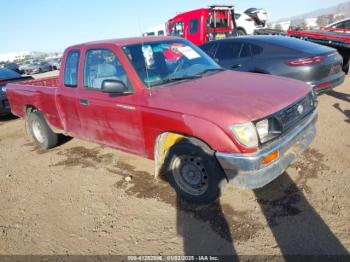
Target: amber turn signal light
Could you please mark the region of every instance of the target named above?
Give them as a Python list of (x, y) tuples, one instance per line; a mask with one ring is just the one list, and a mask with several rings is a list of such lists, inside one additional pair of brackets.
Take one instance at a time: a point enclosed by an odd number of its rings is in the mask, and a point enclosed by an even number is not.
[(265, 156), (261, 159), (261, 163), (264, 165), (266, 165), (270, 163), (279, 157), (279, 152), (280, 151), (276, 150), (271, 153)]

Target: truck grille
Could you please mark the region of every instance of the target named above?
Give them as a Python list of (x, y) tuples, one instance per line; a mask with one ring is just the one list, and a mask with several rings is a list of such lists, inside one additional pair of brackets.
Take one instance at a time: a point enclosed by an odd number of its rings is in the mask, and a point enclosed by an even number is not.
[(311, 92), (310, 94), (305, 97), (287, 108), (277, 113), (275, 116), (280, 124), (281, 124), (282, 130), (283, 133), (293, 127), (299, 122), (306, 116), (310, 113), (312, 112), (315, 107), (315, 100)]

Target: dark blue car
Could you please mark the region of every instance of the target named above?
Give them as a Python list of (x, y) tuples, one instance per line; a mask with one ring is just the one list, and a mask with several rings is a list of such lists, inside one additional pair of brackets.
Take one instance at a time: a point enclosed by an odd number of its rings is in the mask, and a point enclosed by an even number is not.
[(343, 83), (344, 79), (344, 73), (342, 70), (343, 59), (335, 49), (297, 39), (281, 36), (243, 36), (241, 37), (235, 37), (209, 42), (200, 46), (204, 51), (218, 62), (223, 67), (227, 69), (238, 71), (258, 73), (275, 75), (293, 78), (306, 82), (318, 93), (328, 90)]

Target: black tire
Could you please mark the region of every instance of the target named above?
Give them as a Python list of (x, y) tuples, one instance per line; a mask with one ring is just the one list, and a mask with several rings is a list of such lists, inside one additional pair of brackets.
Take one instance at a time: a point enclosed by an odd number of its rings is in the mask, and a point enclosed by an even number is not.
[(198, 204), (207, 204), (214, 201), (220, 197), (224, 186), (227, 182), (226, 178), (214, 155), (214, 152), (208, 148), (194, 143), (188, 139), (186, 139), (173, 145), (170, 149), (165, 160), (165, 175), (170, 184), (174, 188), (178, 195), (187, 201)]
[[(30, 133), (34, 140), (38, 146), (44, 149), (49, 149), (55, 147), (58, 143), (58, 134), (54, 133), (48, 125), (43, 115), (40, 111), (34, 111), (29, 114), (27, 122)], [(37, 133), (39, 132), (40, 134)]]
[(237, 36), (242, 36), (247, 35), (244, 29), (237, 29)]

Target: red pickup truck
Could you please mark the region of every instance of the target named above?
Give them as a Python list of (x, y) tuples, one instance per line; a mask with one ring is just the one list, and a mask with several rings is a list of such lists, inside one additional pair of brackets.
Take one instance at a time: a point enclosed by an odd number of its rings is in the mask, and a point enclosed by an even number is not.
[(143, 156), (155, 160), (156, 174), (165, 174), (170, 183), (181, 196), (190, 201), (198, 203), (208, 203), (219, 197), (226, 182), (250, 189), (262, 187), (282, 174), (295, 158), (308, 147), (316, 134), (315, 123), (317, 118), (316, 98), (310, 87), (300, 81), (272, 76), (228, 71), (224, 70), (196, 46), (184, 39), (172, 37), (133, 38), (86, 43), (70, 47), (65, 50), (59, 77), (7, 84), (7, 92), (12, 111), (16, 115), (25, 119), (29, 132), (39, 146), (48, 149), (57, 145), (58, 134), (66, 134)]

